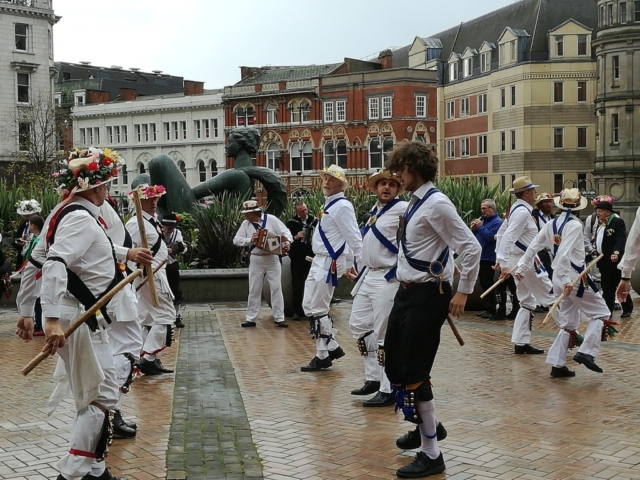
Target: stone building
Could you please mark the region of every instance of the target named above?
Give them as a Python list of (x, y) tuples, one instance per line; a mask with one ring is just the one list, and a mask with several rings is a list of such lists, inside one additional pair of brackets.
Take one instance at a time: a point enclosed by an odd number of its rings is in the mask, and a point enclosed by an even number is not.
[(53, 35), (52, 28), (59, 20), (52, 8), (51, 0), (0, 0), (0, 162), (8, 162), (14, 159), (19, 151), (26, 152), (31, 141), (42, 133), (36, 122), (29, 120), (30, 116), (23, 113), (34, 108), (34, 103), (39, 102), (46, 104), (53, 101), (53, 84), (56, 73), (53, 58)]
[(595, 101), (596, 115), (596, 131), (595, 174), (598, 193), (611, 195), (617, 199), (615, 205), (629, 226), (640, 199), (640, 1), (608, 0), (598, 0), (597, 4), (598, 12), (598, 32), (592, 44), (597, 58), (597, 76)]

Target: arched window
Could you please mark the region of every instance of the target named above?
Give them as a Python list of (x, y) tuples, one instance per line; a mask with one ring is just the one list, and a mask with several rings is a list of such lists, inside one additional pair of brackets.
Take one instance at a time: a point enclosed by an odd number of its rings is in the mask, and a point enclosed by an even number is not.
[(140, 163), (138, 167), (138, 172), (139, 174), (143, 174), (147, 172), (146, 171), (145, 167), (143, 163)]
[(386, 158), (386, 154), (393, 149), (393, 139), (389, 137), (384, 138), (383, 142), (381, 145), (378, 137), (371, 139), (369, 146), (369, 169), (379, 169), (383, 168), (384, 162)]
[(212, 178), (216, 176), (218, 174), (217, 163), (215, 159), (212, 159), (210, 163), (210, 177)]
[(178, 164), (179, 169), (185, 179), (186, 179), (186, 166), (184, 162), (183, 161), (179, 161)]
[(235, 108), (236, 119), (236, 126), (249, 126), (254, 124), (254, 109), (252, 106), (247, 106), (246, 108), (240, 107)]
[(267, 125), (274, 125), (278, 123), (277, 118), (278, 108), (277, 104), (274, 103), (270, 103), (267, 107), (267, 117), (266, 121)]
[(304, 142), (301, 149), (299, 144), (301, 143), (297, 142), (292, 144), (290, 152), (291, 164), (291, 171), (312, 170), (312, 150), (310, 142)]
[(129, 183), (128, 180), (128, 174), (127, 167), (126, 165), (122, 165), (121, 170), (122, 177), (122, 181), (123, 185), (127, 185)]
[(324, 159), (324, 167), (327, 167), (333, 164), (337, 164), (339, 166), (343, 168), (347, 168), (347, 153), (346, 142), (343, 140), (337, 140), (335, 148), (333, 141), (329, 141), (325, 143), (323, 151)]
[(299, 123), (306, 122), (310, 120), (310, 112), (311, 106), (307, 101), (303, 100), (301, 101), (295, 101), (290, 104), (291, 114), (291, 123)]
[(200, 160), (199, 162), (198, 160), (198, 167), (199, 181), (203, 183), (206, 179), (206, 167), (204, 161)]
[(274, 171), (279, 170), (280, 153), (278, 145), (275, 143), (271, 143), (267, 146), (266, 153), (266, 164), (267, 168), (274, 170)]

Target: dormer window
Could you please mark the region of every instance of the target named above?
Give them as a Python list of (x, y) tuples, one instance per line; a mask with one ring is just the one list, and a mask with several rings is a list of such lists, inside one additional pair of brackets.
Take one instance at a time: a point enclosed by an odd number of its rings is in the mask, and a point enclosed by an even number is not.
[(473, 71), (473, 57), (471, 57), (463, 60), (463, 74), (464, 78), (470, 77), (472, 75)]
[(578, 35), (578, 55), (581, 56), (586, 56), (588, 52), (587, 43), (588, 45), (587, 39), (587, 35)]
[(500, 45), (500, 65), (504, 65), (506, 64), (515, 62), (517, 57), (516, 52), (517, 52), (516, 41), (515, 39)]
[(81, 106), (85, 105), (86, 101), (85, 91), (81, 91), (75, 91), (73, 92), (74, 98), (74, 105), (77, 106)]
[(555, 36), (555, 42), (556, 56), (560, 57), (564, 56), (564, 36)]
[(456, 62), (449, 64), (449, 81), (454, 81), (458, 80), (459, 71), (459, 67), (457, 62)]
[(485, 52), (480, 55), (480, 69), (481, 73), (484, 73), (490, 71), (491, 65), (491, 52), (489, 51), (490, 52)]

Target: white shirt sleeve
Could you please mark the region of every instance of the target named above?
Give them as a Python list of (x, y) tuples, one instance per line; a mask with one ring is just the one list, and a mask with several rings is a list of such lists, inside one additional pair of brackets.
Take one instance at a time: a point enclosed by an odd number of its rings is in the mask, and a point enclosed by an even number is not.
[(545, 225), (538, 233), (527, 249), (525, 253), (518, 262), (515, 273), (523, 273), (530, 270), (533, 270), (533, 264), (534, 258), (538, 252), (547, 246), (547, 231), (548, 229)]
[(617, 268), (622, 271), (622, 277), (626, 278), (630, 278), (636, 266), (640, 253), (640, 207), (636, 213), (635, 219), (631, 228), (628, 234), (625, 246), (625, 252)]
[(278, 219), (277, 217), (273, 216), (273, 220), (274, 220), (278, 230), (278, 235), (285, 236), (288, 242), (291, 243), (293, 242), (293, 238), (290, 231), (283, 222)]
[(525, 209), (520, 209), (509, 218), (508, 225), (501, 237), (498, 248), (496, 250), (497, 261), (502, 264), (506, 263), (510, 258), (513, 248), (515, 248), (515, 242), (519, 239), (521, 234), (524, 229), (524, 223), (530, 221), (531, 217), (530, 213)]
[[(583, 228), (569, 228), (568, 223), (562, 233), (562, 238), (555, 257), (554, 274), (554, 280), (557, 278), (563, 286), (573, 282), (574, 278), (577, 274), (571, 265), (572, 259), (572, 252), (575, 252), (576, 245), (580, 245), (583, 241)], [(585, 259), (581, 258), (582, 262)], [(574, 276), (572, 272), (576, 273)]]
[(249, 232), (250, 223), (246, 220), (244, 220), (238, 230), (233, 240), (233, 244), (239, 247), (246, 247), (251, 245), (251, 238), (255, 230), (253, 232)]
[(350, 254), (354, 257), (350, 259), (348, 254), (347, 258), (347, 265), (351, 265), (354, 260), (359, 264), (361, 260), (362, 250), (362, 236), (358, 227), (353, 206), (350, 202), (338, 202), (341, 209), (348, 209), (348, 212), (339, 215), (340, 221), (337, 221), (336, 223), (345, 241), (351, 250)]

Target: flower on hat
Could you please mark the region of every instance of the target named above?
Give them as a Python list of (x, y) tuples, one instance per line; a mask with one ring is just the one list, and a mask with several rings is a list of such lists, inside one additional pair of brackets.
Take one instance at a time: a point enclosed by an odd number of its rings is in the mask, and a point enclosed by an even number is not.
[[(159, 185), (154, 185), (142, 184), (137, 187), (138, 194), (140, 199), (148, 199), (157, 198), (163, 196), (166, 192), (165, 186)], [(133, 198), (133, 191), (128, 194), (128, 198)]]
[(117, 176), (118, 172), (118, 166), (126, 164), (117, 152), (108, 148), (102, 149), (92, 147), (88, 149), (81, 150), (76, 147), (69, 154), (68, 158), (60, 162), (62, 168), (58, 171), (53, 173), (53, 177), (59, 193), (69, 192), (75, 188), (83, 190), (102, 184)]
[(182, 221), (182, 217), (180, 215), (176, 214), (175, 217), (177, 222), (181, 222)]
[(605, 195), (601, 195), (596, 197), (591, 201), (591, 205), (596, 206), (600, 203), (603, 202), (615, 203), (615, 198), (611, 196)]

